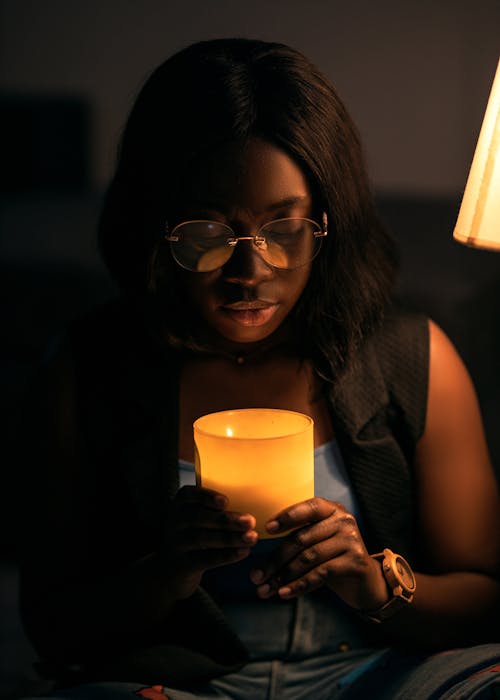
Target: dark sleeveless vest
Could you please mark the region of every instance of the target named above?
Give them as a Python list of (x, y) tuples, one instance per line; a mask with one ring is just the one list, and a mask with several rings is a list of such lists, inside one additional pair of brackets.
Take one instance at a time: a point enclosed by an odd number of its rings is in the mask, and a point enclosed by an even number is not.
[[(72, 325), (69, 333), (75, 364), (77, 400), (80, 424), (84, 426), (84, 441), (95, 500), (93, 512), (101, 514), (91, 535), (95, 558), (92, 564), (111, 571), (145, 557), (160, 547), (161, 527), (168, 501), (178, 489), (178, 403), (180, 357), (154, 341), (140, 315), (121, 302), (100, 308)], [(390, 312), (379, 331), (365, 343), (352, 367), (330, 392), (329, 399), (336, 438), (362, 511), (367, 547), (371, 553), (388, 547), (408, 558), (417, 569), (419, 554), (415, 533), (415, 497), (413, 462), (415, 447), (425, 427), (429, 357), (428, 321), (423, 315)], [(201, 588), (189, 600), (180, 602), (167, 625), (178, 630), (164, 643), (159, 632), (151, 640), (137, 640), (138, 648), (89, 672), (89, 677), (105, 677), (114, 672), (116, 678), (179, 685), (201, 681), (239, 667), (246, 660), (246, 651), (225, 620), (220, 610)]]

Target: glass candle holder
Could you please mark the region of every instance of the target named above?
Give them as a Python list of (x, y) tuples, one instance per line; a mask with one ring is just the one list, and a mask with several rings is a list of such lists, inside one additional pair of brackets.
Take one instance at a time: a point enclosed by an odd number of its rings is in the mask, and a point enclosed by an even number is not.
[(314, 496), (314, 458), (313, 419), (304, 414), (288, 410), (260, 408), (223, 411), (202, 416), (194, 422), (196, 484), (223, 493), (229, 498), (229, 510), (255, 515), (257, 523), (257, 532), (261, 538), (273, 537), (265, 530), (264, 523), (286, 507)]

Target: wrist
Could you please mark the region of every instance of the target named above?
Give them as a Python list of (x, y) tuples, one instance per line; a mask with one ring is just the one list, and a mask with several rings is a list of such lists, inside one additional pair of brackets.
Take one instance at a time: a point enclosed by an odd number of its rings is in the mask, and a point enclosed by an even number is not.
[(374, 622), (380, 622), (392, 616), (412, 603), (416, 585), (415, 576), (408, 562), (401, 556), (386, 548), (381, 552), (370, 556), (372, 560), (377, 563), (386, 585), (386, 599), (376, 607), (364, 608), (357, 611), (364, 619)]
[(392, 591), (384, 575), (382, 561), (371, 556), (370, 557), (371, 564), (374, 572), (374, 584), (372, 588), (373, 593), (371, 599), (366, 601), (361, 607), (361, 609), (368, 610), (378, 609), (387, 603), (392, 598)]

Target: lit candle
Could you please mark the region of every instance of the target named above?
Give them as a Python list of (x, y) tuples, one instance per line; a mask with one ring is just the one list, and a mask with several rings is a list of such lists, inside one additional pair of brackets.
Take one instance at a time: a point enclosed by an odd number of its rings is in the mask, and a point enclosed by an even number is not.
[(254, 515), (257, 522), (257, 530), (260, 537), (271, 537), (264, 528), (265, 522), (286, 507), (314, 496), (314, 462), (313, 419), (304, 414), (285, 410), (263, 408), (233, 410), (207, 414), (194, 422), (195, 460), (197, 485), (216, 490), (228, 496), (230, 510)]

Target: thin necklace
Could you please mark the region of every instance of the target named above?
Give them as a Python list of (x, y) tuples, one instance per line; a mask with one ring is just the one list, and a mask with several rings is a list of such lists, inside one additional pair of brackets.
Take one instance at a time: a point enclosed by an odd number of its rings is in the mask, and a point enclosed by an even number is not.
[(277, 332), (259, 341), (247, 345), (234, 343), (232, 348), (230, 341), (222, 342), (220, 338), (213, 338), (212, 343), (208, 337), (205, 342), (198, 343), (197, 347), (191, 347), (192, 356), (203, 356), (217, 358), (223, 358), (240, 367), (275, 357), (279, 355), (284, 356), (291, 356), (299, 353), (296, 344), (290, 334), (285, 328), (281, 327)]
[(271, 357), (281, 351), (286, 347), (290, 350), (289, 342), (283, 340), (278, 342), (263, 343), (258, 346), (248, 350), (243, 349), (236, 351), (232, 351), (221, 348), (207, 348), (202, 352), (208, 356), (219, 357), (227, 359), (239, 366), (243, 366), (266, 357)]

